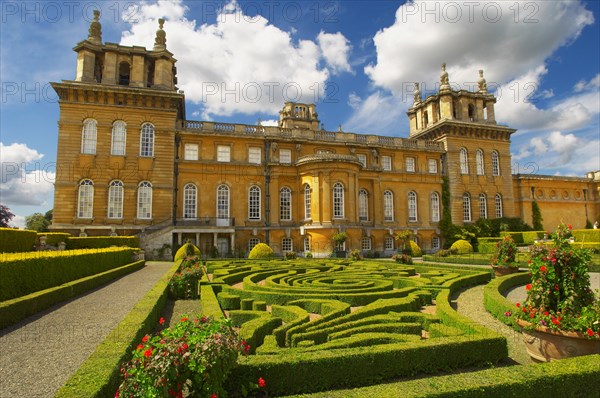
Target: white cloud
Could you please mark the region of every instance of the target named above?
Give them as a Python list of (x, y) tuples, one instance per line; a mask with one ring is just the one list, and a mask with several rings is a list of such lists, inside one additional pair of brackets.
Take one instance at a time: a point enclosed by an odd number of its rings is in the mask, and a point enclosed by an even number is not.
[(345, 130), (360, 133), (366, 133), (392, 135), (396, 136), (405, 135), (407, 120), (402, 120), (404, 111), (399, 100), (393, 96), (385, 94), (380, 91), (376, 92), (363, 99), (353, 93), (349, 95), (349, 102), (355, 111), (349, 119), (344, 124)]
[(261, 121), (261, 125), (264, 126), (278, 126), (279, 124), (279, 120), (273, 119), (268, 119), (270, 120), (265, 120)]
[[(136, 14), (137, 21), (132, 23), (130, 30), (122, 34), (121, 45), (144, 45), (148, 48), (152, 48), (157, 27), (156, 19), (163, 11), (168, 20), (164, 27), (167, 34), (167, 47), (179, 61), (177, 65), (180, 88), (186, 91), (186, 99), (202, 106), (202, 117), (207, 119), (213, 116), (229, 116), (235, 113), (277, 113), (285, 101), (314, 102), (324, 94), (325, 83), (332, 73), (346, 68), (338, 42), (346, 41), (342, 34), (325, 34), (322, 48), (311, 40), (294, 40), (291, 33), (281, 30), (260, 15), (251, 18), (243, 15), (237, 3), (231, 1), (218, 14), (215, 23), (198, 25), (195, 20), (188, 20), (185, 16), (186, 8), (180, 0), (158, 2), (150, 6), (140, 8), (140, 12)], [(324, 56), (329, 67), (319, 67)]]
[(33, 149), (24, 144), (14, 143), (10, 145), (6, 145), (0, 142), (0, 157), (1, 177), (0, 196), (2, 203), (8, 206), (41, 206), (47, 204), (51, 199), (55, 174), (53, 171), (48, 171), (46, 167), (38, 162), (44, 156)]
[(600, 73), (593, 78), (588, 82), (584, 80), (580, 80), (579, 82), (575, 84), (574, 89), (575, 92), (580, 92), (586, 90), (593, 89), (597, 89), (600, 85)]
[(15, 214), (14, 218), (13, 218), (9, 224), (9, 226), (14, 227), (21, 228), (21, 229), (25, 227), (25, 217), (20, 215)]
[[(417, 81), (426, 83), (428, 89), (434, 89), (442, 62), (447, 62), (451, 82), (477, 82), (477, 69), (485, 69), (488, 82), (503, 83), (525, 74), (541, 65), (558, 48), (573, 41), (584, 27), (594, 22), (593, 14), (577, 1), (552, 1), (521, 3), (519, 17), (515, 15), (515, 2), (434, 2), (417, 0), (398, 7), (394, 24), (377, 32), (374, 41), (377, 51), (377, 63), (366, 67), (365, 71), (375, 85), (400, 94), (405, 84)], [(456, 10), (460, 7), (460, 18)], [(431, 14), (425, 10), (434, 10)]]
[(347, 38), (340, 32), (332, 34), (321, 31), (317, 37), (317, 42), (320, 48), (326, 63), (331, 67), (334, 74), (338, 74), (342, 72), (351, 72), (351, 68), (348, 62), (348, 59), (351, 47)]

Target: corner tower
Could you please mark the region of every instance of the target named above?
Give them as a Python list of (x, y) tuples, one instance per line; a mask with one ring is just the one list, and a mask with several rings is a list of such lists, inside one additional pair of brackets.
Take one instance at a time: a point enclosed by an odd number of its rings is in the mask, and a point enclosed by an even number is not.
[(57, 173), (55, 184), (55, 200), (53, 229), (84, 235), (133, 234), (152, 226), (171, 224), (174, 206), (175, 133), (177, 121), (185, 118), (184, 95), (177, 90), (176, 60), (166, 46), (166, 34), (163, 28), (164, 20), (160, 19), (153, 50), (138, 46), (124, 46), (114, 43), (103, 43), (100, 12), (95, 10), (87, 38), (76, 45), (77, 61), (75, 79), (51, 84), (59, 97), (60, 116), (58, 126)]
[(453, 90), (449, 83), (449, 77), (445, 64), (442, 64), (439, 91), (422, 100), (418, 84), (415, 82), (414, 103), (407, 113), (410, 123), (410, 138), (441, 142), (446, 151), (443, 167), (450, 184), (452, 215), (452, 221), (457, 224), (474, 222), (481, 218), (515, 217), (515, 211), (511, 168), (510, 137), (516, 130), (505, 126), (497, 125), (494, 107), (496, 100), (493, 94), (488, 94), (486, 81), (483, 75), (483, 70), (479, 70), (478, 90), (474, 92), (463, 90)]

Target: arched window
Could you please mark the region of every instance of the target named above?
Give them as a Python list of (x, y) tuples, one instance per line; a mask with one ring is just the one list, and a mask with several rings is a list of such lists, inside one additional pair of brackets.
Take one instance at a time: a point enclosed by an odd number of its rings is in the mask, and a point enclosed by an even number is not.
[(460, 151), (460, 166), (461, 174), (468, 174), (469, 172), (468, 157), (468, 152), (466, 148), (461, 148)]
[(482, 219), (486, 219), (488, 218), (487, 213), (487, 198), (485, 194), (481, 193), (479, 196), (479, 217)]
[(291, 221), (292, 219), (291, 210), (291, 206), (292, 196), (290, 188), (286, 187), (282, 187), (280, 191), (280, 221)]
[(333, 217), (339, 219), (344, 218), (344, 186), (338, 182), (333, 185), (333, 210), (334, 208)]
[(125, 155), (126, 135), (126, 124), (122, 121), (114, 121), (112, 130), (111, 147), (111, 155), (121, 156)]
[(119, 219), (123, 217), (123, 208), (124, 186), (122, 182), (118, 180), (110, 182), (108, 193), (108, 218)]
[(82, 154), (96, 154), (97, 129), (97, 124), (96, 120), (92, 119), (86, 119), (83, 123), (83, 125), (81, 151)]
[(440, 200), (439, 195), (436, 191), (431, 194), (431, 222), (439, 222), (440, 220)]
[(307, 220), (308, 220), (312, 218), (311, 205), (311, 188), (309, 184), (305, 184), (304, 187), (304, 210), (305, 216), (303, 217)]
[(416, 193), (412, 191), (408, 193), (408, 220), (413, 222), (418, 220), (417, 203), (417, 195)]
[(257, 186), (251, 186), (249, 190), (248, 199), (248, 216), (249, 220), (261, 220), (261, 189)]
[(492, 172), (493, 176), (500, 176), (500, 169), (499, 156), (498, 152), (494, 150), (492, 153)]
[(468, 116), (470, 121), (474, 121), (475, 119), (475, 108), (473, 104), (469, 104), (468, 107)]
[[(221, 224), (228, 225), (230, 202), (229, 187), (225, 185), (220, 185), (217, 189), (217, 225), (222, 226)], [(226, 220), (220, 222), (218, 220)]]
[(138, 190), (137, 201), (137, 219), (152, 219), (152, 183), (144, 181), (139, 184)]
[(361, 249), (364, 251), (370, 251), (372, 246), (371, 245), (371, 238), (367, 236), (363, 236), (361, 242)]
[(385, 244), (384, 248), (387, 252), (388, 251), (394, 250), (394, 238), (390, 236), (387, 236), (385, 239)]
[(145, 157), (151, 157), (155, 154), (153, 153), (154, 141), (154, 126), (149, 123), (144, 123), (141, 128), (140, 145), (140, 156)]
[(394, 199), (393, 194), (391, 191), (387, 190), (383, 192), (383, 199), (384, 221), (394, 221)]
[(78, 209), (77, 214), (78, 218), (93, 218), (93, 210), (94, 188), (92, 180), (88, 179), (85, 179), (80, 182), (78, 192)]
[(129, 85), (130, 79), (130, 66), (128, 62), (122, 61), (119, 65), (119, 85)]
[(471, 222), (471, 203), (470, 196), (468, 193), (464, 193), (462, 198), (463, 206), (463, 221), (466, 222)]
[(248, 242), (248, 251), (250, 251), (261, 241), (257, 238), (250, 238)]
[(193, 184), (185, 184), (184, 188), (183, 217), (189, 219), (193, 219), (197, 217), (197, 187)]
[(360, 189), (359, 194), (359, 221), (367, 221), (368, 219), (368, 194), (366, 190), (364, 189)]
[(476, 171), (477, 175), (484, 175), (484, 155), (482, 150), (481, 149), (477, 149), (476, 154)]
[(503, 206), (502, 197), (499, 193), (495, 195), (495, 206), (496, 218), (502, 218), (503, 216)]
[(282, 253), (292, 252), (293, 250), (293, 242), (291, 238), (283, 238), (282, 243)]

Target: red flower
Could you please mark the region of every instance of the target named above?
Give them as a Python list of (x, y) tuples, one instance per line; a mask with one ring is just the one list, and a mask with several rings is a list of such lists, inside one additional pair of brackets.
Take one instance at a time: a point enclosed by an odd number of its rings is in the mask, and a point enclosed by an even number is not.
[(181, 322), (185, 322), (189, 319), (187, 317), (183, 317), (182, 319), (181, 317)]
[(573, 227), (570, 223), (568, 226), (569, 231), (570, 230), (574, 229), (573, 228)]
[(115, 398), (118, 398), (119, 396), (119, 392), (118, 390), (115, 394)]
[(535, 313), (533, 312), (530, 313), (530, 318), (534, 318), (535, 317)]
[(592, 329), (588, 329), (587, 332), (588, 336), (593, 337), (594, 335), (594, 331)]
[(546, 272), (547, 270), (548, 269), (544, 266), (541, 266), (540, 269), (541, 272)]
[(210, 397), (211, 398), (217, 398), (217, 396), (214, 392)]
[(142, 350), (144, 348), (144, 344), (139, 344), (136, 349), (138, 350)]
[(142, 338), (142, 342), (145, 343), (148, 341), (149, 337), (150, 336), (146, 335)]
[(558, 291), (559, 289), (559, 288), (558, 284), (555, 284), (554, 286), (554, 290)]
[(532, 286), (532, 284), (527, 284), (526, 286), (526, 290), (529, 291), (531, 290)]
[(520, 303), (516, 303), (516, 306), (519, 307), (522, 305)]
[(548, 311), (544, 311), (543, 315), (544, 313), (544, 316), (548, 316), (549, 314), (549, 312)]
[(148, 348), (144, 353), (144, 355), (147, 359), (148, 358), (152, 356), (152, 348)]
[(560, 320), (556, 318), (553, 317), (551, 320), (553, 324), (558, 326), (559, 324), (560, 326)]
[(258, 381), (258, 385), (260, 388), (264, 388), (266, 386), (266, 382), (265, 381), (262, 377), (259, 377)]
[(165, 320), (162, 316), (159, 320), (159, 324), (162, 325), (165, 323)]

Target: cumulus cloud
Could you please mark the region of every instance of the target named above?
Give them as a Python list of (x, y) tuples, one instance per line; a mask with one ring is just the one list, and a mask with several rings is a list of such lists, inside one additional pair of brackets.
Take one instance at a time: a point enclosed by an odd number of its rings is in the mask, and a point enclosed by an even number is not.
[(156, 18), (164, 15), (166, 19), (167, 47), (177, 58), (179, 85), (186, 93), (186, 99), (202, 106), (202, 118), (209, 119), (213, 116), (229, 116), (235, 113), (277, 113), (285, 101), (315, 102), (323, 95), (326, 82), (331, 74), (349, 70), (347, 58), (349, 50), (348, 40), (340, 33), (330, 34), (322, 32), (316, 40), (294, 40), (291, 33), (270, 24), (268, 20), (259, 15), (251, 17), (245, 16), (235, 1), (228, 3), (219, 11), (215, 22), (200, 24), (186, 18), (186, 8), (180, 0), (164, 1), (141, 7), (129, 31), (122, 34), (121, 45), (144, 45), (148, 48), (152, 48), (157, 26)]
[(593, 78), (589, 80), (591, 81), (586, 82), (585, 80), (581, 80), (577, 83), (575, 84), (574, 89), (575, 92), (580, 92), (586, 90), (592, 89), (596, 89), (600, 87), (600, 73)]
[(44, 155), (24, 144), (14, 143), (10, 145), (6, 145), (0, 142), (0, 159), (1, 177), (0, 196), (2, 203), (8, 206), (42, 206), (49, 202), (53, 189), (53, 185), (55, 177), (55, 172), (50, 170), (43, 164), (40, 161)]
[(352, 115), (345, 123), (345, 130), (361, 133), (368, 133), (398, 136), (408, 134), (403, 134), (406, 128), (407, 120), (402, 123), (399, 122), (404, 113), (404, 109), (397, 98), (389, 94), (385, 94), (378, 90), (366, 98), (363, 99), (354, 93), (350, 93), (348, 102), (355, 110)]
[(340, 32), (332, 34), (321, 31), (317, 37), (317, 41), (326, 62), (331, 68), (333, 73), (337, 74), (341, 72), (351, 72), (351, 68), (348, 60), (351, 47), (347, 38)]

